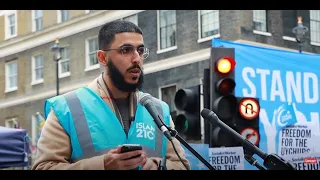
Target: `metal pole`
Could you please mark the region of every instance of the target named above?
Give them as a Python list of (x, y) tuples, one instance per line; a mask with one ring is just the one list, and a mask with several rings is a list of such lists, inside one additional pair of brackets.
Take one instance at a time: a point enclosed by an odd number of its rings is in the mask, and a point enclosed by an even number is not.
[(60, 55), (61, 51), (60, 53), (61, 47), (59, 45), (59, 40), (57, 37), (55, 43), (51, 49), (52, 52), (54, 53), (53, 58), (53, 59), (56, 63), (56, 94), (58, 97), (59, 93), (59, 61), (61, 58), (61, 53)]
[[(204, 69), (203, 80), (203, 94), (204, 104), (204, 108), (210, 109), (210, 85), (211, 87), (210, 80), (210, 69), (208, 68), (206, 69)], [(212, 143), (212, 126), (209, 122), (205, 121), (204, 122), (204, 143), (207, 144), (211, 145)]]
[(58, 63), (59, 61), (60, 60), (56, 60), (56, 85), (57, 97), (59, 94), (59, 75), (58, 70), (59, 66), (58, 68), (59, 65)]

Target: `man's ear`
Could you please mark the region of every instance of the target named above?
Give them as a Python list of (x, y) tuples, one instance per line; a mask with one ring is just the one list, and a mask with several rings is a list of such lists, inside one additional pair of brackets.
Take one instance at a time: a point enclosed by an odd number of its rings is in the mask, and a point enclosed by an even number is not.
[(107, 55), (108, 57), (107, 53), (103, 52), (105, 51), (99, 50), (97, 52), (97, 56), (100, 63), (104, 66), (108, 65), (107, 64), (107, 60), (108, 59)]

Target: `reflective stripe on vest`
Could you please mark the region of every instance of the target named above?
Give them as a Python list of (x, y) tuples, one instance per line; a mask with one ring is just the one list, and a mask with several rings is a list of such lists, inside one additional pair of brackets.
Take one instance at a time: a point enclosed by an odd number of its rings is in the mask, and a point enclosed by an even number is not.
[[(77, 161), (81, 159), (93, 157), (94, 156), (98, 156), (104, 154), (110, 150), (111, 148), (99, 150), (96, 150), (94, 146), (89, 128), (87, 124), (87, 120), (76, 91), (72, 91), (64, 95), (64, 96), (70, 110), (71, 115), (74, 122), (74, 125), (80, 146), (83, 155), (80, 157), (74, 157), (71, 161)], [(155, 150), (147, 146), (143, 146), (144, 151), (147, 153), (148, 157), (163, 157), (163, 142), (164, 136), (160, 129), (155, 126), (156, 134), (156, 146)], [(162, 106), (158, 100), (154, 99), (154, 103), (161, 117), (163, 118), (163, 110)], [(121, 144), (122, 142), (118, 142)]]

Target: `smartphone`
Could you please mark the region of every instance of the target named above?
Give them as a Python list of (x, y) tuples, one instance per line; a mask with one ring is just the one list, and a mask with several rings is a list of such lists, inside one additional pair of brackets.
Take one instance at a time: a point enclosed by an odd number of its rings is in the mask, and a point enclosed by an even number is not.
[[(141, 145), (137, 144), (123, 144), (121, 148), (120, 154), (121, 153), (123, 153), (137, 150), (141, 150), (143, 149)], [(131, 157), (132, 158), (127, 158), (130, 159), (136, 158), (142, 155), (140, 153), (139, 155)]]

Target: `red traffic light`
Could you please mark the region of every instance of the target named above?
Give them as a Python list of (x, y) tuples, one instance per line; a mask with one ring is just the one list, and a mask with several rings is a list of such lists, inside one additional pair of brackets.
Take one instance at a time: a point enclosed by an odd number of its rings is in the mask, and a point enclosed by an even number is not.
[(225, 78), (220, 80), (216, 83), (216, 91), (222, 95), (227, 95), (232, 93), (236, 85), (235, 81), (233, 79), (229, 78)]
[(220, 59), (216, 62), (216, 69), (219, 73), (223, 74), (227, 74), (233, 70), (235, 66), (236, 63), (234, 59), (230, 57), (224, 57)]

